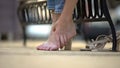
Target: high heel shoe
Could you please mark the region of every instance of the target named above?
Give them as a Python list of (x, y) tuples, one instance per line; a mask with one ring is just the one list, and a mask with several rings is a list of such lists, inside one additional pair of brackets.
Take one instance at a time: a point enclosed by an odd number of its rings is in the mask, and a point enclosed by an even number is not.
[(100, 35), (95, 39), (97, 40), (91, 40), (93, 41), (89, 43), (85, 46), (88, 48), (84, 49), (80, 49), (83, 51), (102, 51), (105, 46), (107, 42), (111, 42), (111, 37), (104, 35)]

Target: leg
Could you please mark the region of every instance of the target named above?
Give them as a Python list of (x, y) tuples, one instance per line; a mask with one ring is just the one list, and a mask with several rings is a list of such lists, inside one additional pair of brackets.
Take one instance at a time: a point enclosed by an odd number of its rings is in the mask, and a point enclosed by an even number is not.
[[(52, 18), (52, 22), (53, 20), (52, 25), (54, 25), (56, 21), (57, 21), (61, 14), (60, 13), (56, 13), (52, 12), (51, 14)], [(65, 46), (65, 50), (71, 50), (71, 42), (72, 44), (71, 39)], [(41, 45), (36, 48), (39, 50), (40, 50), (41, 46)], [(51, 42), (48, 40), (51, 40), (49, 37), (47, 42)], [(50, 35), (51, 37), (51, 34)], [(49, 46), (49, 43), (48, 44)]]
[[(55, 48), (52, 50), (57, 50), (58, 48), (59, 47), (55, 45), (59, 44), (59, 42), (57, 42), (55, 36), (51, 34), (53, 33), (51, 32), (50, 31), (50, 35), (47, 41), (41, 45), (40, 45), (36, 48), (39, 50), (50, 50), (50, 48)], [(54, 25), (57, 19), (60, 15), (60, 12), (59, 14), (55, 14), (54, 12), (56, 8), (55, 9), (56, 3), (55, 4), (56, 0), (47, 0), (47, 5), (48, 9), (52, 10), (51, 11), (51, 15), (53, 23), (51, 24)], [(62, 2), (62, 1), (61, 0), (61, 2)], [(53, 44), (53, 42), (54, 42), (54, 43)]]
[[(74, 9), (74, 7), (77, 2), (77, 0), (65, 0), (65, 5), (62, 13), (59, 18), (53, 26), (51, 32), (51, 34), (47, 42), (43, 44), (39, 47), (36, 49), (43, 50), (58, 50), (58, 48), (61, 48), (67, 44), (65, 43), (68, 43), (71, 39), (72, 37), (76, 35), (76, 31), (75, 24), (73, 22), (72, 17), (72, 13)], [(72, 8), (69, 8), (70, 7)]]

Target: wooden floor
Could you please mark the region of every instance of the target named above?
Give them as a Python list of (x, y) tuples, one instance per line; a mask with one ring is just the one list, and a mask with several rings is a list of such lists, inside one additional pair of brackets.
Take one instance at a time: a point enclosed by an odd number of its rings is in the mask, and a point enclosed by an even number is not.
[[(35, 48), (36, 46), (45, 41), (39, 41), (29, 40), (28, 43), (27, 47), (23, 47), (22, 41), (14, 41), (0, 42), (0, 68), (120, 68), (120, 52), (95, 52), (83, 51), (79, 51), (80, 48), (84, 48), (85, 44), (85, 42), (77, 41), (73, 41), (72, 51), (50, 51), (52, 52), (46, 51), (37, 51)], [(111, 48), (110, 44), (107, 44), (109, 45), (105, 48)]]

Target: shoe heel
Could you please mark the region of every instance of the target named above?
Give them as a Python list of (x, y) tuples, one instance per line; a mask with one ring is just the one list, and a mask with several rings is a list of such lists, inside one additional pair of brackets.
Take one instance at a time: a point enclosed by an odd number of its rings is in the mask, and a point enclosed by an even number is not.
[(71, 50), (72, 46), (72, 41), (70, 40), (65, 46), (64, 50)]

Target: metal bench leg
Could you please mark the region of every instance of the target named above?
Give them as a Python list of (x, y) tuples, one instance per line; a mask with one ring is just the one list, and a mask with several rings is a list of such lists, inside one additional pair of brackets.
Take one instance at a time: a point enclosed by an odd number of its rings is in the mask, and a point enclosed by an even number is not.
[(116, 31), (113, 23), (111, 19), (110, 14), (108, 10), (106, 0), (103, 2), (104, 9), (103, 7), (105, 14), (106, 19), (107, 18), (111, 29), (113, 40), (112, 39), (113, 42), (112, 51), (118, 51), (116, 50), (117, 46), (117, 42), (116, 35)]
[(27, 39), (25, 26), (23, 26), (23, 44), (25, 48), (26, 46)]

